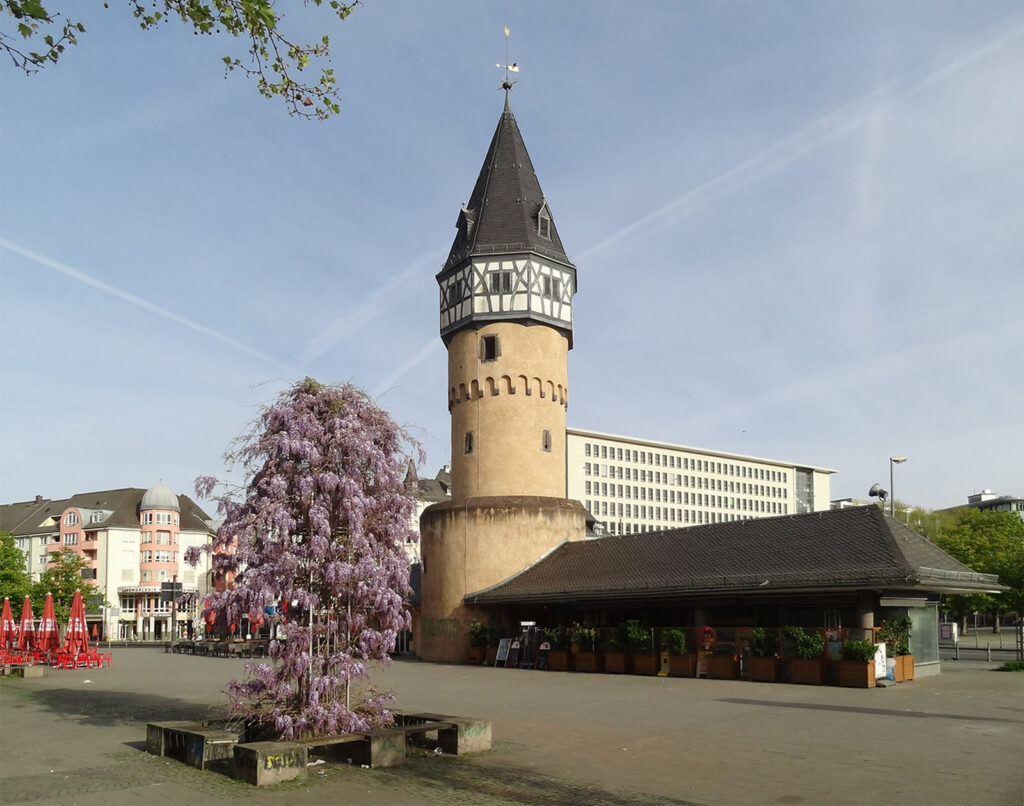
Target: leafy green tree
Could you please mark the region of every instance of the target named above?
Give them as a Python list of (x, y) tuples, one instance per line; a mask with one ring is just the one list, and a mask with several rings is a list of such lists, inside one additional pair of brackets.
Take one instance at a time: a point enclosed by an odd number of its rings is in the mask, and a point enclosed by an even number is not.
[[(175, 18), (201, 35), (225, 34), (248, 44), (248, 55), (244, 60), (232, 55), (223, 56), (226, 73), (237, 70), (256, 82), (259, 92), (267, 98), (281, 97), (292, 115), (322, 119), (340, 111), (333, 69), (324, 67), (308, 82), (301, 73), (315, 60), (321, 64), (330, 59), (330, 38), (326, 33), (318, 41), (304, 44), (290, 40), (279, 25), (286, 15), (275, 0), (128, 0), (127, 4), (142, 29), (149, 30)], [(78, 37), (86, 32), (84, 24), (54, 9), (55, 0), (1, 0), (6, 17), (12, 18), (16, 32), (0, 30), (0, 48), (24, 73), (33, 73), (58, 61), (68, 46), (78, 45)], [(329, 8), (332, 15), (343, 21), (360, 1), (306, 0), (306, 4)]]
[(52, 593), (57, 621), (59, 625), (68, 622), (71, 606), (75, 591), (80, 589), (87, 608), (102, 604), (102, 595), (91, 581), (82, 578), (82, 571), (88, 568), (88, 562), (73, 549), (65, 548), (55, 556), (47, 570), (33, 588), (32, 597), (33, 610), (37, 615), (41, 615), (46, 593)]
[(954, 511), (955, 518), (934, 541), (945, 551), (975, 571), (998, 575), (1001, 583), (1010, 589), (996, 597), (977, 595), (948, 597), (947, 603), (957, 616), (962, 617), (975, 610), (989, 610), (996, 616), (994, 629), (998, 630), (998, 616), (1001, 611), (1024, 615), (1024, 524), (1016, 513), (1010, 512), (962, 508)]
[(7, 532), (0, 532), (0, 598), (9, 597), (12, 603), (12, 607), (17, 608), (23, 600), (25, 596), (30, 594), (32, 584), (30, 576), (26, 570), (25, 553), (17, 547), (13, 533)]

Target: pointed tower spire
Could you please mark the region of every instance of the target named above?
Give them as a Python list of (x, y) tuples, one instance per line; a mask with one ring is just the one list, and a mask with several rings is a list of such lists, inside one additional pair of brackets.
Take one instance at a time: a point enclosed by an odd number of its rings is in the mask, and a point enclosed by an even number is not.
[(576, 290), (576, 268), (566, 254), (546, 198), (539, 182), (509, 102), (510, 83), (505, 81), (506, 101), (469, 200), (463, 205), (457, 219), (457, 233), (437, 281), (441, 287), (441, 335), (447, 345), (455, 331), (497, 320), (542, 323), (559, 329), (572, 344), (572, 298)]

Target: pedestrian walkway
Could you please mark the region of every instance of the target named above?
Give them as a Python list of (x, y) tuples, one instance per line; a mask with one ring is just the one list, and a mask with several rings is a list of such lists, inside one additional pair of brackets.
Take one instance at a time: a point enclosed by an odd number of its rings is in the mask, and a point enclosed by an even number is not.
[(191, 806), (234, 799), (261, 804), (562, 804), (862, 804), (866, 803), (1020, 805), (1024, 791), (1020, 749), (1024, 744), (1024, 674), (993, 673), (980, 664), (944, 664), (950, 672), (885, 689), (840, 689), (729, 681), (596, 675), (400, 662), (374, 676), (375, 685), (395, 692), (402, 709), (485, 717), (493, 722), (493, 752), (459, 758), (426, 753), (395, 769), (373, 770), (325, 765), (312, 768), (309, 781), (258, 791), (216, 773), (202, 772), (143, 753), (146, 722), (212, 717), (225, 705), (226, 680), (242, 673), (244, 661), (166, 654), (161, 650), (115, 650), (113, 668), (48, 672), (42, 679), (0, 679), (0, 802), (94, 806), (187, 803)]

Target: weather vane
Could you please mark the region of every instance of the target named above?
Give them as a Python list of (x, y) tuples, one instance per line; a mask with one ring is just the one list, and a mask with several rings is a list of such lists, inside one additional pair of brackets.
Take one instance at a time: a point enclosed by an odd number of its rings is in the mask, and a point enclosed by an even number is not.
[(505, 64), (496, 64), (497, 68), (505, 70), (505, 79), (501, 86), (506, 92), (510, 90), (515, 82), (509, 79), (509, 73), (519, 73), (519, 68), (517, 63), (509, 63), (509, 44), (510, 30), (506, 25), (504, 29), (506, 40), (506, 57)]

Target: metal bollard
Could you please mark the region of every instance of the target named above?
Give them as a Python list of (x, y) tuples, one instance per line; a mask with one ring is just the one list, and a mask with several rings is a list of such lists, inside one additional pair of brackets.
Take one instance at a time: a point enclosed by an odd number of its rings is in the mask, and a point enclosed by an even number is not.
[(991, 654), (991, 643), (987, 641), (986, 645), (987, 661), (991, 662), (992, 659)]

